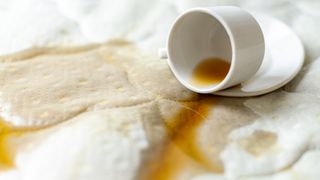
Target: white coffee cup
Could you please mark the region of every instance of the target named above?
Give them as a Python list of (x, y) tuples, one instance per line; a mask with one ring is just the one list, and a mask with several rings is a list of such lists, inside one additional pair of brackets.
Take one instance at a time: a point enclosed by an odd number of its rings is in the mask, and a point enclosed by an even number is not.
[[(167, 47), (159, 50), (159, 54), (161, 58), (168, 58), (168, 63), (176, 78), (186, 87), (194, 92), (203, 93), (213, 93), (236, 85), (249, 79), (257, 72), (262, 63), (264, 55), (265, 49), (264, 39), (262, 31), (258, 23), (251, 14), (241, 8), (230, 6), (217, 6), (219, 7), (197, 8), (188, 10), (177, 18), (172, 27), (167, 42)], [(226, 76), (221, 82), (206, 86), (198, 86), (191, 83), (190, 78), (195, 67), (203, 60), (210, 57), (214, 57), (226, 60), (230, 63), (230, 68)]]

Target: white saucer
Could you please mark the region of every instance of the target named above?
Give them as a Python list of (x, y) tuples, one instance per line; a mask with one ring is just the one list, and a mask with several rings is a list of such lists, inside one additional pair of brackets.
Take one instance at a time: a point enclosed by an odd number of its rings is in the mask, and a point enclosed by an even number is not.
[(252, 13), (256, 19), (259, 23), (263, 31), (265, 39), (266, 47), (265, 57), (261, 66), (257, 73), (249, 80), (244, 82), (240, 85), (224, 90), (214, 93), (216, 95), (236, 97), (244, 97), (261, 95), (275, 90), (283, 86), (293, 79), (298, 73), (302, 67), (304, 62), (304, 49), (302, 44), (300, 40), (296, 34), (286, 25), (282, 22), (270, 16), (264, 14), (256, 13)]

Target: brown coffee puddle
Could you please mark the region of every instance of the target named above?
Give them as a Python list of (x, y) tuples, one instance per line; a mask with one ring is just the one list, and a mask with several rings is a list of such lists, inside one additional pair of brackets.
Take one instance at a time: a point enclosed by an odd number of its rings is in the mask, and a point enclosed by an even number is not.
[(219, 83), (226, 77), (228, 73), (230, 68), (230, 64), (226, 61), (222, 59), (218, 58), (209, 58), (202, 61), (197, 65), (193, 71), (191, 79), (191, 83), (198, 86), (207, 86)]
[(31, 131), (32, 130), (16, 129), (14, 128), (1, 119), (0, 120), (0, 171), (7, 170), (15, 167), (14, 158), (15, 158), (17, 142), (15, 142), (15, 138), (22, 136)]
[(1, 120), (0, 123), (0, 165), (1, 169), (5, 169), (10, 168), (14, 166), (12, 151), (9, 144), (8, 143), (8, 139), (10, 139), (10, 136), (14, 136), (15, 134), (14, 130), (13, 132), (12, 132), (9, 126)]
[(138, 178), (141, 179), (166, 180), (173, 180), (181, 178), (184, 179), (184, 177), (181, 177), (181, 172), (190, 171), (191, 174), (197, 174), (201, 172), (208, 171), (222, 174), (223, 170), (219, 165), (215, 165), (211, 163), (198, 146), (197, 137), (197, 131), (201, 124), (205, 121), (209, 111), (214, 105), (214, 99), (203, 95), (200, 101), (196, 102), (182, 103), (186, 107), (171, 119), (166, 121), (167, 131), (169, 135), (169, 139), (165, 144), (163, 149), (157, 157), (147, 162), (146, 169), (143, 170), (143, 178)]

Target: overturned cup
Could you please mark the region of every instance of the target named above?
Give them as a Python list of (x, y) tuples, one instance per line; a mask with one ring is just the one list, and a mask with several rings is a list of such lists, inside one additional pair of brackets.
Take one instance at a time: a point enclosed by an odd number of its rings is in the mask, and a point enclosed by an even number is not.
[(251, 78), (258, 70), (262, 63), (265, 51), (265, 44), (262, 31), (258, 23), (252, 15), (241, 8), (229, 6), (219, 6), (221, 7), (200, 8), (190, 9), (178, 17), (171, 28), (167, 42), (167, 47), (159, 50), (159, 57), (168, 59), (168, 63), (176, 78), (186, 87), (194, 92), (203, 93), (212, 93), (234, 86)]

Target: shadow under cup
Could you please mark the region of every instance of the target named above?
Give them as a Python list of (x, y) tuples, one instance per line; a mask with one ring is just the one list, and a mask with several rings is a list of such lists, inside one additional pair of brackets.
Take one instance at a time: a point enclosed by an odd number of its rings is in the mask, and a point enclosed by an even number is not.
[(222, 59), (231, 64), (232, 58), (232, 47), (229, 35), (223, 25), (214, 17), (206, 12), (196, 11), (191, 11), (180, 16), (174, 25), (169, 36), (168, 47), (169, 60), (176, 76), (180, 82), (190, 89), (191, 89), (197, 92), (205, 92), (210, 90), (222, 82), (208, 85), (209, 86), (201, 86), (192, 84), (190, 79), (192, 78), (193, 71), (198, 64), (202, 61), (209, 58), (217, 58)]

